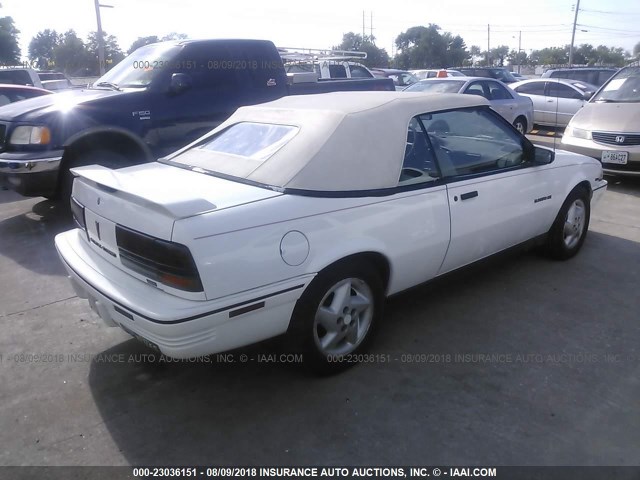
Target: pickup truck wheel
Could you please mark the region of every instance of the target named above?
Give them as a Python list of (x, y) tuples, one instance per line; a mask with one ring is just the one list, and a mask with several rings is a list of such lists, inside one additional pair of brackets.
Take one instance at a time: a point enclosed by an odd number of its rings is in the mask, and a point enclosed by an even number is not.
[(107, 150), (90, 150), (80, 152), (74, 155), (67, 164), (65, 168), (60, 173), (61, 176), (58, 191), (56, 195), (56, 200), (65, 205), (69, 203), (72, 190), (73, 176), (70, 171), (71, 168), (81, 166), (98, 164), (112, 169), (124, 167), (128, 164), (126, 158), (118, 153)]
[(294, 310), (288, 335), (290, 343), (294, 350), (303, 354), (303, 361), (306, 367), (319, 374), (330, 374), (339, 372), (358, 362), (359, 357), (368, 347), (376, 331), (382, 315), (384, 299), (384, 292), (380, 276), (371, 265), (364, 262), (338, 264), (319, 273), (298, 301)]
[(547, 251), (552, 258), (560, 260), (565, 260), (570, 258), (577, 254), (585, 240), (587, 234), (590, 217), (590, 203), (589, 194), (584, 187), (576, 187), (568, 196), (560, 210), (549, 232), (547, 240)]

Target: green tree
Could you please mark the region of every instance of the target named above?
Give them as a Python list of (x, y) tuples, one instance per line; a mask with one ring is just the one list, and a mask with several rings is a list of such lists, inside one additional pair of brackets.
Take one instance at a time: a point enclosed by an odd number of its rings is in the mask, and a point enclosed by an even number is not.
[[(112, 35), (108, 35), (105, 31), (102, 32), (103, 38), (104, 52), (105, 70), (107, 71), (125, 58), (125, 55), (119, 47), (116, 37)], [(94, 60), (95, 70), (91, 64), (89, 67), (94, 75), (99, 75), (98, 52), (98, 37), (97, 32), (90, 32), (86, 45), (87, 50)]]
[(561, 65), (568, 64), (569, 54), (569, 50), (568, 45), (564, 47), (550, 47), (540, 50), (533, 51), (530, 57), (533, 61), (535, 65)]
[(517, 51), (516, 49), (512, 49), (508, 54), (507, 59), (510, 65), (526, 65), (530, 62), (528, 56), (524, 50)]
[(126, 54), (130, 54), (139, 48), (146, 45), (159, 42), (159, 38), (156, 36), (149, 36), (145, 37), (138, 37), (138, 39), (134, 41), (128, 50)]
[(85, 76), (94, 75), (97, 68), (97, 64), (94, 71), (91, 68), (94, 62), (83, 41), (77, 35), (74, 30), (69, 30), (63, 34), (61, 40), (54, 50), (54, 63), (57, 70), (61, 70), (70, 75), (74, 75)]
[(396, 63), (401, 68), (440, 68), (460, 65), (470, 57), (463, 39), (459, 36), (454, 36), (447, 32), (440, 34), (440, 26), (430, 23), (428, 27), (420, 26), (411, 27), (396, 38), (396, 45), (399, 52), (396, 57)]
[(7, 65), (15, 65), (19, 63), (21, 56), (21, 51), (18, 42), (18, 36), (20, 32), (15, 26), (12, 17), (2, 17), (0, 20), (0, 63)]
[(45, 29), (37, 34), (30, 42), (28, 48), (29, 58), (34, 65), (39, 69), (43, 70), (50, 69), (55, 67), (55, 63), (54, 59), (55, 55), (55, 50), (59, 45), (63, 38), (63, 35), (57, 33), (55, 30)]
[(353, 32), (349, 32), (343, 35), (342, 43), (332, 48), (339, 50), (352, 50), (366, 52), (368, 57), (360, 62), (368, 67), (388, 67), (390, 62), (389, 56), (385, 49), (378, 48), (375, 44), (375, 38), (370, 36), (365, 36), (363, 40), (362, 35)]
[(633, 55), (636, 57), (640, 57), (640, 42), (639, 42), (634, 46), (633, 51)]
[(502, 67), (509, 54), (509, 47), (505, 45), (501, 45), (490, 50), (490, 61), (493, 66), (498, 66)]

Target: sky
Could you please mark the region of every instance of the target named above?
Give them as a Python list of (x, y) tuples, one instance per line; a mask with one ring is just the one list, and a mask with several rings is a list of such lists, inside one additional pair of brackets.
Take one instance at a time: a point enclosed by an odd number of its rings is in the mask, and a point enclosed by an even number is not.
[[(366, 35), (373, 33), (378, 47), (386, 49), (389, 54), (395, 53), (394, 40), (398, 35), (412, 26), (433, 24), (464, 39), (467, 46), (478, 45), (483, 50), (501, 45), (516, 49), (520, 46), (526, 52), (547, 47), (560, 47), (570, 43), (576, 0), (328, 0), (268, 1), (246, 0), (233, 2), (209, 0), (100, 0), (102, 5), (110, 5), (115, 8), (100, 8), (103, 30), (116, 37), (122, 50), (126, 51), (138, 37), (154, 35), (161, 37), (171, 32), (185, 33), (191, 38), (256, 38), (272, 40), (279, 47), (316, 48), (329, 48), (340, 43), (344, 32), (363, 32), (363, 11)], [(97, 30), (94, 0), (0, 0), (0, 16), (12, 16), (19, 31), (23, 58), (27, 58), (29, 41), (39, 32), (47, 28), (63, 32), (72, 28), (85, 41), (89, 32)], [(640, 0), (580, 0), (575, 40), (576, 46), (585, 43), (623, 48), (631, 52), (640, 39)]]

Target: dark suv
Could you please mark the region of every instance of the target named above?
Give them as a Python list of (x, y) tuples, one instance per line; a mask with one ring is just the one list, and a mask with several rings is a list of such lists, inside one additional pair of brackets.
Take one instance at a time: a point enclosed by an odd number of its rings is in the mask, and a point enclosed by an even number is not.
[(542, 76), (544, 78), (559, 78), (576, 80), (595, 85), (599, 87), (605, 83), (610, 77), (619, 70), (615, 68), (605, 67), (578, 67), (576, 68), (566, 68), (550, 69), (544, 72)]
[(502, 67), (462, 67), (455, 69), (467, 76), (483, 77), (496, 79), (501, 81), (504, 83), (512, 83), (518, 81), (511, 73), (510, 71)]

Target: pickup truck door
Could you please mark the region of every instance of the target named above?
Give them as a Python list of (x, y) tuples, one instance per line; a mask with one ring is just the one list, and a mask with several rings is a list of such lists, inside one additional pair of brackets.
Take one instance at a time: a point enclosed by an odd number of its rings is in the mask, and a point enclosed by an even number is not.
[[(256, 104), (276, 99), (287, 93), (286, 77), (281, 61), (272, 60), (274, 52), (262, 50), (268, 49), (268, 45), (256, 44), (246, 48), (241, 45), (226, 44), (214, 45), (209, 43), (185, 48), (172, 67), (165, 70), (152, 84), (153, 100), (149, 115), (156, 145), (160, 155), (168, 154), (197, 139), (222, 123), (240, 106)], [(183, 85), (176, 88), (177, 81)]]

